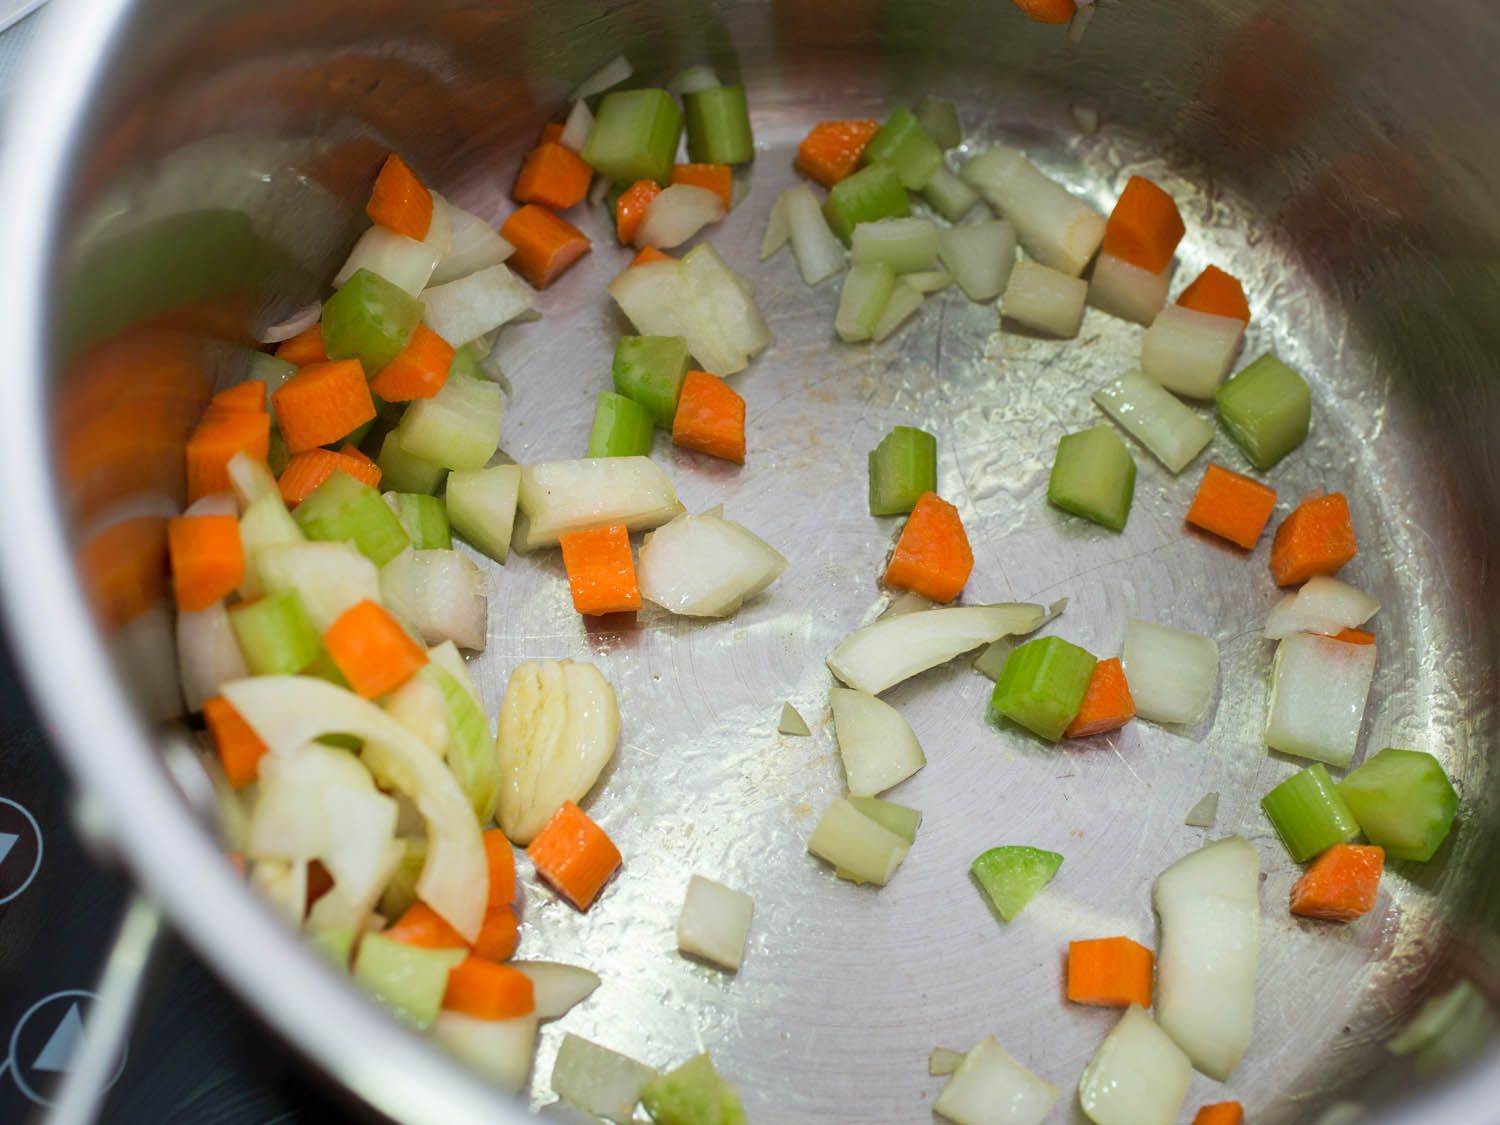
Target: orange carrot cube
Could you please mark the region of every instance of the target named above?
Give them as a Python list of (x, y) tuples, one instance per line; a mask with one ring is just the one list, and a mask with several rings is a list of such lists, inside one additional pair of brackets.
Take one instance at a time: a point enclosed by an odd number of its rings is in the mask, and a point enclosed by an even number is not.
[(1292, 914), (1328, 921), (1347, 922), (1367, 914), (1375, 905), (1384, 859), (1384, 849), (1373, 845), (1361, 846), (1339, 843), (1328, 849), (1312, 864), (1291, 891), (1290, 906)]
[(223, 697), (213, 697), (203, 703), (203, 715), (228, 781), (233, 788), (242, 788), (258, 780), (258, 761), (270, 750), (235, 708)]
[(592, 168), (575, 152), (554, 141), (544, 141), (536, 146), (527, 157), (518, 174), (513, 194), (518, 202), (539, 204), (557, 210), (565, 210), (581, 202), (587, 194), (593, 173)]
[(702, 371), (688, 371), (684, 378), (672, 427), (673, 443), (679, 446), (743, 464), (746, 450), (745, 431), (746, 405), (744, 399), (719, 377)]
[(642, 604), (627, 528), (622, 524), (562, 534), (559, 540), (575, 608), (581, 615), (597, 615), (638, 610)]
[(1067, 998), (1072, 1002), (1099, 1006), (1126, 1007), (1132, 1004), (1150, 1007), (1152, 994), (1152, 976), (1154, 957), (1150, 950), (1125, 936), (1070, 942), (1067, 964)]
[(1357, 554), (1357, 544), (1346, 497), (1341, 493), (1334, 493), (1304, 502), (1287, 517), (1278, 528), (1272, 546), (1270, 567), (1278, 586), (1298, 585), (1315, 575), (1333, 575)]
[(192, 612), (204, 610), (235, 590), (244, 579), (245, 565), (238, 519), (233, 515), (180, 516), (167, 521), (169, 555), (176, 601), (180, 610)]
[(376, 409), (360, 362), (356, 358), (308, 365), (302, 368), (273, 393), (272, 400), (278, 424), (289, 452), (296, 453), (340, 440), (376, 416)]
[(816, 124), (799, 145), (795, 163), (797, 169), (825, 187), (831, 187), (854, 172), (866, 147), (880, 127), (880, 122), (872, 119), (826, 121)]
[(1248, 550), (1253, 548), (1273, 512), (1276, 501), (1276, 492), (1260, 482), (1211, 463), (1207, 468), (1186, 517), (1188, 523)]
[(418, 241), (425, 239), (430, 226), (433, 208), (432, 195), (399, 156), (393, 153), (387, 157), (377, 177), (366, 206), (366, 212), (373, 222), (396, 233)]
[(1064, 732), (1066, 738), (1083, 738), (1117, 729), (1134, 717), (1136, 710), (1120, 658), (1097, 660), (1090, 678), (1080, 710)]
[(579, 910), (587, 909), (623, 861), (618, 849), (605, 832), (570, 800), (557, 810), (527, 848), (527, 853), (538, 873)]
[(973, 554), (957, 509), (931, 492), (924, 492), (913, 507), (896, 545), (883, 578), (886, 586), (908, 590), (938, 602), (950, 602), (959, 596), (973, 568)]
[(330, 656), (353, 690), (363, 697), (373, 699), (396, 689), (428, 662), (426, 650), (408, 635), (392, 615), (376, 602), (365, 599), (344, 612), (329, 628), (324, 636), (324, 643)]
[(418, 324), (405, 348), (370, 381), (370, 390), (387, 402), (401, 402), (435, 396), (445, 384), (456, 350), (444, 339), (424, 324)]

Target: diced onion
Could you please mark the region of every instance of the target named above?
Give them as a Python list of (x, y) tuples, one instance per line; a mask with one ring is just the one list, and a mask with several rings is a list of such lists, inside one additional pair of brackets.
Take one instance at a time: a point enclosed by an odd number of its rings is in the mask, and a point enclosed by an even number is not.
[(1184, 824), (1191, 827), (1211, 828), (1215, 822), (1220, 795), (1216, 792), (1209, 792), (1204, 795), (1192, 808), (1185, 817)]
[(760, 259), (764, 261), (771, 257), (788, 244), (790, 237), (790, 227), (787, 215), (786, 198), (791, 189), (787, 189), (778, 196), (770, 211), (760, 250)]
[(1376, 645), (1350, 643), (1315, 634), (1295, 633), (1279, 642), (1272, 668), (1265, 743), (1274, 750), (1342, 767), (1349, 764), (1356, 750), (1376, 661)]
[(1142, 444), (1172, 473), (1180, 473), (1208, 444), (1214, 433), (1213, 424), (1193, 411), (1158, 384), (1137, 372), (1128, 372), (1094, 393), (1094, 401), (1123, 429)]
[(189, 711), (199, 712), (204, 701), (219, 694), (220, 684), (246, 676), (248, 672), (223, 602), (219, 601), (202, 611), (178, 611), (176, 623), (177, 664), (183, 696)]
[(346, 261), (334, 278), (334, 287), (342, 286), (359, 269), (369, 270), (413, 296), (418, 295), (427, 284), (441, 256), (432, 246), (396, 233), (378, 225), (372, 225), (360, 236)]
[(171, 611), (166, 604), (159, 603), (117, 628), (110, 637), (109, 644), (116, 668), (129, 683), (136, 700), (147, 716), (162, 720), (179, 717), (183, 712), (183, 700), (177, 676), (178, 659)]
[(1078, 277), (1103, 240), (1105, 220), (1088, 205), (1040, 172), (1017, 150), (997, 145), (973, 158), (960, 173), (1015, 228), (1022, 246), (1042, 264), (1069, 275)]
[(1298, 591), (1283, 598), (1269, 613), (1263, 635), (1270, 639), (1281, 639), (1298, 632), (1336, 634), (1343, 629), (1361, 626), (1380, 609), (1379, 601), (1350, 585), (1328, 576), (1315, 576), (1307, 581)]
[(925, 757), (914, 731), (895, 708), (866, 692), (836, 687), (830, 690), (830, 701), (840, 755), (845, 767), (848, 792), (855, 796), (875, 796), (912, 776), (925, 765)]
[(690, 616), (717, 617), (733, 613), (744, 601), (762, 592), (786, 569), (787, 559), (743, 526), (717, 516), (681, 514), (643, 539), (636, 568), (642, 597), (674, 613)]
[(989, 220), (945, 229), (939, 232), (939, 254), (943, 263), (971, 301), (988, 301), (998, 297), (1005, 289), (1016, 263), (1017, 236), (1012, 225), (1004, 220)]
[(271, 473), (265, 462), (251, 456), (243, 450), (231, 457), (227, 467), (232, 487), (241, 510), (248, 508), (250, 504), (264, 496), (275, 495), (279, 497), (279, 487), (275, 477)]
[(601, 983), (600, 977), (592, 971), (578, 966), (546, 961), (511, 961), (511, 965), (532, 979), (534, 991), (535, 1015), (538, 1019), (547, 1020), (560, 1018), (594, 992)]
[(272, 344), (279, 343), (292, 338), (321, 320), (322, 308), (321, 302), (314, 302), (304, 306), (277, 323), (259, 330), (256, 337), (261, 343)]
[(1013, 269), (1001, 301), (1003, 315), (1025, 326), (1063, 338), (1075, 337), (1081, 325), (1088, 285), (1078, 277), (1069, 275), (1028, 259), (1022, 259)]
[(1151, 273), (1110, 254), (1101, 253), (1095, 263), (1088, 287), (1088, 303), (1111, 315), (1143, 325), (1150, 325), (1165, 305), (1172, 274), (1170, 262), (1160, 273)]
[(580, 101), (594, 96), (620, 84), (630, 78), (633, 72), (630, 62), (624, 55), (617, 55), (581, 82), (570, 95), (569, 101)]
[(574, 102), (558, 140), (559, 144), (576, 153), (580, 153), (593, 126), (594, 116), (584, 100), (580, 99)]
[(518, 519), (510, 546), (521, 551), (556, 545), (560, 534), (615, 523), (625, 524), (631, 531), (659, 527), (684, 511), (670, 480), (652, 460), (643, 456), (544, 462), (522, 467), (518, 497)]
[(808, 852), (833, 865), (839, 877), (858, 883), (886, 884), (904, 859), (911, 846), (906, 840), (860, 812), (846, 800), (840, 799), (833, 802), (823, 814), (807, 844)]
[(1042, 1125), (1061, 1092), (1056, 1086), (1032, 1073), (1012, 1056), (992, 1037), (987, 1037), (967, 1053), (932, 1107), (936, 1113), (960, 1125)]
[(924, 300), (922, 292), (906, 282), (905, 277), (898, 277), (892, 289), (885, 308), (875, 326), (870, 338), (876, 342), (883, 341), (895, 332), (913, 315), (919, 310)]
[(934, 269), (938, 248), (938, 230), (929, 219), (910, 217), (906, 218), (890, 218), (858, 225), (854, 228), (850, 257), (852, 263), (883, 262), (898, 274)]
[(480, 571), (465, 554), (449, 549), (415, 551), (407, 548), (379, 570), (379, 585), (382, 599), (397, 617), (415, 629), (426, 645), (450, 641), (461, 648), (477, 651), (484, 649), (486, 642), (486, 600)]
[(424, 308), (424, 322), (435, 332), (456, 349), (513, 320), (531, 308), (534, 293), (502, 263), (476, 271), (456, 280), (427, 288), (420, 293)]
[(706, 960), (730, 971), (737, 971), (742, 962), (754, 907), (754, 899), (749, 895), (694, 873), (690, 880), (677, 924), (677, 942), (680, 951)]
[(432, 1036), (468, 1067), (505, 1092), (515, 1095), (525, 1087), (533, 1059), (538, 1021), (535, 1015), (495, 1020), (485, 1019), (445, 1010), (438, 1013), (430, 1028)]
[(614, 186), (613, 182), (610, 178), (596, 174), (588, 192), (587, 204), (592, 207), (596, 207), (602, 204)]
[(551, 1077), (552, 1090), (567, 1104), (594, 1118), (602, 1118), (624, 1125), (632, 1121), (636, 1106), (645, 1087), (658, 1073), (654, 1068), (568, 1032), (560, 1044)]
[(674, 184), (668, 186), (650, 202), (646, 214), (635, 235), (634, 245), (641, 247), (673, 248), (688, 240), (709, 224), (722, 220), (726, 212), (723, 200), (717, 193), (702, 187), (686, 184)]
[(431, 191), (432, 211), (427, 232), (422, 242), (434, 251), (440, 260), (448, 255), (452, 248), (452, 208), (445, 198), (437, 192)]
[(802, 737), (810, 735), (811, 731), (805, 719), (790, 702), (785, 702), (783, 706), (778, 723), (778, 732), (785, 735)]
[(475, 214), (450, 204), (449, 211), (452, 230), (450, 250), (440, 261), (428, 282), (429, 286), (439, 286), (504, 262), (515, 250), (490, 224)]
[(929, 1075), (934, 1076), (945, 1076), (954, 1073), (962, 1063), (965, 1056), (964, 1052), (938, 1047), (931, 1050), (929, 1058)]
[(1098, 1125), (1173, 1125), (1186, 1097), (1192, 1070), (1188, 1057), (1141, 1007), (1132, 1004), (1100, 1045), (1085, 1068), (1079, 1083), (1079, 1101), (1086, 1116)]
[(806, 184), (798, 184), (782, 193), (781, 199), (785, 201), (785, 215), (793, 253), (805, 282), (811, 286), (842, 271), (846, 264), (844, 248), (829, 226), (817, 198)]
[(1029, 633), (1040, 626), (1046, 614), (1042, 606), (1023, 603), (941, 608), (880, 619), (848, 636), (828, 657), (827, 664), (836, 677), (849, 686), (874, 696), (910, 677), (1006, 635)]
[(250, 865), (249, 884), (260, 900), (267, 904), (281, 916), (297, 926), (302, 924), (306, 908), (308, 863), (304, 861), (292, 862), (277, 860), (260, 860)]
[(1180, 629), (1138, 620), (1131, 620), (1127, 623), (1122, 651), (1122, 661), (1139, 717), (1155, 722), (1175, 724), (1193, 724), (1202, 719), (1210, 706), (1218, 682), (1219, 656), (1216, 642), (1211, 638)]
[(1245, 325), (1236, 318), (1213, 315), (1173, 304), (1165, 306), (1152, 322), (1142, 339), (1141, 368), (1143, 373), (1169, 390), (1191, 398), (1207, 399), (1212, 397), (1228, 372), (1239, 349)]

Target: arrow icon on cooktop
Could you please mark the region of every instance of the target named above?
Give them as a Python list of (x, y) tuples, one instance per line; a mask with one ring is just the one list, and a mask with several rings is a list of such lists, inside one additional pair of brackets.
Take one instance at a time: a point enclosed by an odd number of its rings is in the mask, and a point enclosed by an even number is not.
[(18, 834), (0, 832), (0, 863), (3, 863), (16, 843), (20, 838)]
[(67, 1013), (51, 1035), (33, 1063), (32, 1068), (39, 1071), (62, 1072), (66, 1070), (82, 1037), (84, 1029), (79, 1005), (75, 1002), (69, 1006)]

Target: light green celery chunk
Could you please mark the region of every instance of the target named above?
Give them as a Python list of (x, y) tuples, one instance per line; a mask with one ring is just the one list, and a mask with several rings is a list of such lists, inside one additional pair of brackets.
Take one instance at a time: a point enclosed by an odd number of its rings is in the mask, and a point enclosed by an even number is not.
[(501, 782), (500, 765), (487, 719), (469, 691), (455, 676), (433, 663), (428, 663), (420, 674), (438, 687), (446, 708), (451, 739), (446, 762), (481, 824), (486, 823), (493, 813)]
[(385, 498), (399, 519), (415, 550), (450, 549), (452, 545), (450, 526), (445, 506), (437, 497), (425, 493), (387, 492)]
[(1430, 860), (1450, 832), (1458, 807), (1458, 795), (1436, 758), (1425, 752), (1388, 748), (1380, 751), (1346, 776), (1337, 788), (1369, 842), (1381, 846), (1389, 858), (1419, 861)]
[(440, 391), (433, 397), (412, 401), (396, 430), (405, 452), (430, 463), (456, 470), (481, 468), (491, 459), (499, 445), (503, 393), (497, 384), (487, 379), (469, 377), (452, 370)]
[(1064, 436), (1059, 443), (1048, 486), (1048, 499), (1053, 505), (1118, 532), (1124, 529), (1133, 497), (1136, 467), (1124, 443), (1112, 427), (1102, 425)]
[(354, 963), (353, 976), (355, 981), (380, 1004), (420, 1029), (429, 1027), (439, 1012), (446, 987), (449, 971), (468, 955), (465, 949), (432, 949), (418, 947), (371, 932), (362, 938)]
[(909, 513), (923, 494), (937, 489), (936, 456), (936, 439), (932, 434), (914, 427), (897, 426), (890, 431), (870, 454), (868, 460), (868, 489), (870, 515), (885, 516)]
[(853, 343), (869, 339), (879, 323), (888, 303), (896, 281), (894, 271), (885, 263), (866, 263), (851, 266), (845, 277), (835, 318), (835, 331), (844, 342)]
[(311, 943), (340, 968), (348, 969), (356, 935), (353, 927), (343, 926), (326, 926), (309, 929), (307, 936)]
[(515, 520), (522, 469), (516, 465), (498, 465), (483, 469), (456, 471), (449, 475), (445, 495), (445, 502), (452, 529), (471, 545), (502, 564), (507, 560)]
[(620, 394), (606, 391), (599, 394), (586, 453), (587, 457), (613, 457), (646, 455), (650, 453), (654, 432), (653, 418), (642, 405)]
[(656, 1125), (744, 1125), (746, 1119), (736, 1090), (718, 1075), (708, 1054), (704, 1053), (649, 1081), (642, 1091), (641, 1102)]
[(955, 105), (949, 100), (931, 95), (926, 95), (918, 103), (914, 112), (917, 119), (927, 133), (938, 146), (945, 150), (956, 147), (962, 140), (961, 127)]
[(626, 185), (641, 179), (650, 179), (662, 184), (668, 183), (682, 128), (682, 114), (676, 102), (665, 89), (648, 89), (608, 92), (601, 101), (581, 156), (599, 174)]
[(1096, 661), (1095, 657), (1080, 647), (1056, 637), (1042, 637), (1021, 644), (1011, 652), (993, 690), (990, 707), (993, 716), (1004, 716), (1049, 741), (1057, 741), (1080, 710)]
[(403, 851), (394, 871), (379, 900), (379, 912), (388, 919), (397, 919), (417, 901), (416, 886), (426, 861), (427, 847), (426, 837), (414, 836), (399, 838)]
[(905, 217), (910, 214), (909, 200), (900, 178), (892, 168), (883, 164), (872, 164), (847, 177), (832, 188), (824, 204), (824, 216), (830, 227), (846, 246), (851, 243), (854, 229), (858, 224), (877, 221), (886, 218)]
[(1308, 433), (1310, 421), (1310, 389), (1301, 375), (1268, 353), (1233, 376), (1217, 390), (1214, 396), (1218, 415), (1231, 437), (1255, 466), (1262, 470), (1269, 469), (1302, 443)]
[(366, 269), (359, 269), (323, 304), (322, 329), (325, 350), (330, 359), (359, 358), (368, 376), (372, 376), (386, 366), (408, 343), (422, 316), (422, 304), (396, 285)]
[(394, 428), (385, 435), (377, 461), (382, 473), (381, 482), (390, 488), (401, 492), (435, 494), (442, 486), (448, 472), (445, 467), (419, 458), (409, 453), (403, 448), (400, 434)]
[(846, 799), (835, 800), (825, 811), (807, 844), (808, 852), (833, 865), (838, 877), (857, 883), (886, 884), (907, 854), (911, 845), (904, 838), (862, 813)]
[(969, 212), (979, 201), (978, 193), (956, 174), (944, 166), (939, 166), (920, 192), (924, 199), (944, 218), (951, 222), (956, 222)]
[(308, 540), (351, 541), (357, 549), (378, 566), (384, 565), (409, 545), (409, 539), (398, 518), (376, 490), (340, 471), (336, 471), (297, 506), (293, 514), (294, 519)]
[(1293, 860), (1302, 863), (1319, 855), (1335, 844), (1349, 842), (1357, 838), (1360, 830), (1347, 805), (1341, 797), (1322, 763), (1316, 763), (1280, 783), (1262, 798), (1261, 805)]
[(239, 526), (242, 554), (249, 563), (240, 590), (244, 597), (253, 597), (259, 593), (263, 584), (256, 563), (259, 552), (265, 547), (302, 542), (304, 537), (280, 495), (276, 492), (261, 497), (251, 502), (240, 517)]
[(1026, 846), (1004, 846), (989, 849), (974, 860), (970, 870), (986, 897), (1006, 922), (1010, 922), (1053, 877), (1065, 858), (1057, 853)]
[(859, 225), (854, 231), (850, 259), (851, 263), (884, 262), (898, 274), (932, 270), (935, 266), (938, 250), (938, 235), (936, 227), (928, 219), (908, 217), (887, 219)]
[(684, 376), (690, 363), (686, 339), (676, 336), (624, 336), (617, 342), (612, 365), (612, 375), (615, 391), (641, 405), (652, 418), (656, 426), (670, 430), (674, 418)]
[(867, 144), (861, 158), (865, 165), (887, 164), (896, 172), (905, 188), (914, 191), (922, 190), (942, 162), (942, 150), (908, 108), (898, 107)]
[(918, 810), (871, 796), (852, 796), (847, 799), (856, 810), (900, 837), (908, 843), (914, 843), (917, 831), (922, 821), (922, 813)]
[(735, 165), (748, 162), (754, 158), (754, 146), (744, 86), (710, 86), (684, 95), (684, 103), (689, 159), (694, 162)]
[(1160, 385), (1138, 372), (1129, 372), (1096, 391), (1093, 396), (1095, 402), (1123, 429), (1143, 445), (1171, 472), (1178, 473), (1207, 446), (1214, 433), (1213, 424), (1195, 412)]
[(288, 675), (303, 671), (321, 652), (321, 641), (303, 607), (301, 600), (294, 591), (286, 590), (265, 595), (255, 601), (237, 605), (229, 611), (230, 622), (247, 667), (252, 675)]

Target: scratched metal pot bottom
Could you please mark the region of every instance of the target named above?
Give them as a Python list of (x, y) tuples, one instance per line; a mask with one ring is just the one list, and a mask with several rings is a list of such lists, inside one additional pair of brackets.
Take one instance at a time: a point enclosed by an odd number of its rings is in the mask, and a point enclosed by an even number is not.
[[(710, 238), (729, 264), (752, 277), (777, 342), (734, 382), (749, 404), (744, 468), (677, 450), (659, 433), (655, 450), (692, 512), (720, 504), (790, 558), (784, 578), (726, 622), (692, 622), (646, 608), (629, 627), (588, 626), (574, 613), (556, 552), (514, 557), (495, 577), (488, 648), (474, 668), (492, 714), (510, 669), (523, 658), (592, 659), (617, 687), (623, 718), (620, 748), (589, 806), (625, 853), (624, 870), (586, 915), (528, 883), (522, 954), (590, 965), (605, 982), (587, 1003), (544, 1031), (531, 1085), (534, 1104), (551, 1101), (549, 1077), (559, 1038), (568, 1030), (662, 1066), (707, 1047), (740, 1088), (752, 1121), (923, 1121), (943, 1081), (926, 1074), (932, 1046), (966, 1048), (987, 1033), (1065, 1091), (1053, 1119), (1077, 1120), (1076, 1078), (1117, 1014), (1063, 1003), (1060, 993), (1067, 940), (1121, 934), (1156, 945), (1149, 886), (1162, 867), (1211, 838), (1237, 832), (1256, 844), (1264, 871), (1255, 1041), (1228, 1085), (1194, 1076), (1187, 1107), (1235, 1096), (1259, 1124), (1302, 1119), (1340, 1081), (1381, 1064), (1379, 1043), (1441, 946), (1434, 891), (1443, 870), (1394, 867), (1372, 915), (1348, 927), (1300, 922), (1287, 915), (1287, 893), (1298, 874), (1257, 807), (1260, 796), (1297, 766), (1266, 751), (1261, 738), (1271, 646), (1258, 632), (1278, 594), (1268, 572), (1269, 533), (1249, 556), (1184, 528), (1183, 516), (1207, 462), (1248, 469), (1224, 434), (1177, 479), (1134, 444), (1138, 483), (1127, 530), (1117, 536), (1048, 507), (1044, 487), (1058, 437), (1102, 420), (1090, 392), (1135, 362), (1143, 329), (1089, 310), (1077, 340), (1036, 339), (954, 289), (930, 299), (911, 323), (883, 346), (842, 346), (831, 331), (839, 281), (805, 287), (788, 252), (760, 264), (757, 252), (770, 202), (792, 180), (795, 143), (816, 118), (883, 114), (890, 104), (862, 94), (840, 98), (786, 70), (753, 101), (758, 152), (747, 196)], [(964, 657), (886, 694), (915, 727), (929, 764), (888, 796), (926, 814), (914, 848), (888, 888), (847, 885), (803, 850), (819, 812), (843, 787), (827, 709), (827, 652), (889, 603), (876, 578), (900, 521), (866, 514), (866, 454), (896, 424), (920, 425), (938, 435), (940, 494), (959, 506), (977, 557), (965, 602), (1070, 599), (1053, 631), (1101, 655), (1117, 654), (1125, 621), (1135, 615), (1214, 636), (1222, 656), (1220, 687), (1207, 721), (1191, 731), (1135, 722), (1115, 735), (1052, 747), (984, 720), (990, 685)], [(1454, 698), (1461, 654), (1441, 670), (1425, 653), (1463, 653), (1456, 595), (1420, 526), (1435, 503), (1412, 422), (1386, 403), (1387, 382), (1331, 305), (1223, 183), (1209, 194), (1155, 157), (1151, 144), (1105, 123), (1097, 136), (1080, 135), (1064, 101), (998, 96), (981, 103), (954, 77), (967, 137), (1008, 140), (1106, 212), (1130, 173), (1146, 173), (1174, 193), (1188, 222), (1173, 292), (1212, 260), (1246, 280), (1255, 314), (1239, 366), (1269, 348), (1307, 375), (1314, 393), (1312, 437), (1269, 476), (1284, 511), (1309, 489), (1347, 492), (1362, 550), (1342, 575), (1380, 598), (1380, 658), (1361, 745), (1428, 748), (1462, 776), (1468, 751)], [(541, 299), (543, 320), (508, 331), (500, 352), (513, 386), (503, 447), (518, 461), (578, 456), (623, 322), (603, 288), (628, 259), (597, 210), (583, 220), (596, 250)], [(678, 955), (673, 927), (690, 874), (701, 873), (753, 894), (757, 906), (744, 968), (730, 976)], [(1008, 927), (997, 922), (966, 873), (971, 858), (996, 844), (1034, 844), (1067, 857), (1055, 881)], [(1206, 791), (1222, 795), (1213, 831), (1184, 827), (1183, 817)], [(808, 739), (776, 733), (781, 702), (792, 701), (814, 728)]]

